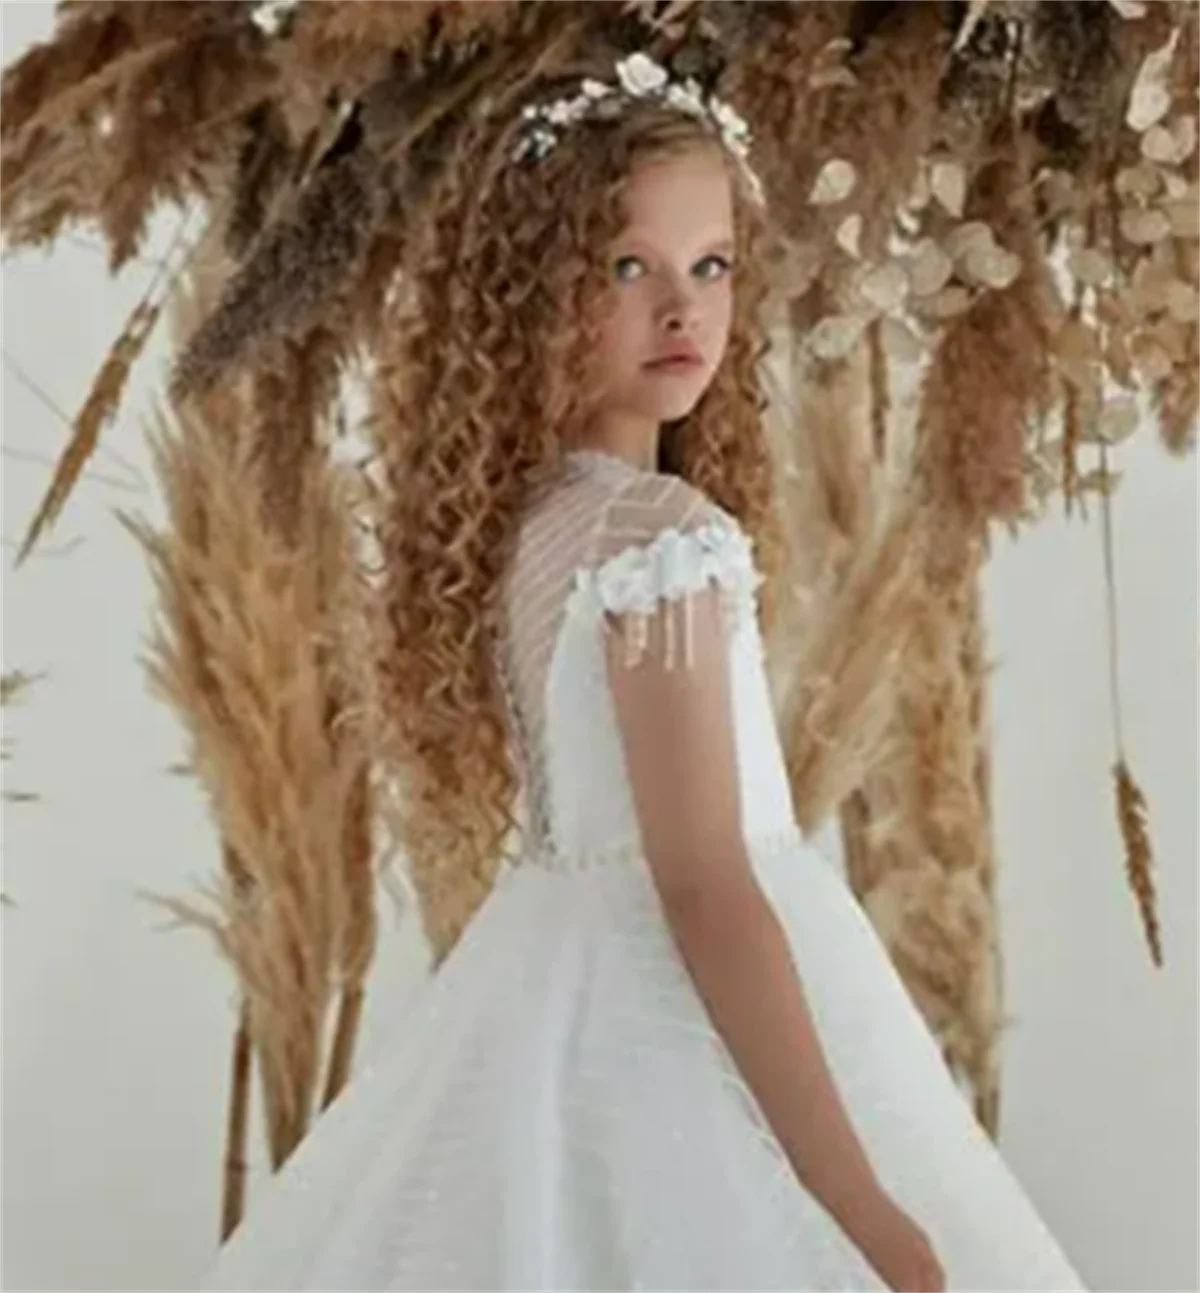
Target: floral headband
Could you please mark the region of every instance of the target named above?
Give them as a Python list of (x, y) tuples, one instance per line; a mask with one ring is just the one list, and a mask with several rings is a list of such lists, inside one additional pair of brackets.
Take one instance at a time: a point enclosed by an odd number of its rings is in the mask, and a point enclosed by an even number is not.
[(749, 163), (750, 134), (748, 126), (732, 107), (712, 95), (706, 96), (694, 77), (681, 82), (672, 81), (667, 71), (647, 55), (636, 52), (616, 64), (617, 86), (585, 77), (577, 95), (542, 104), (526, 106), (521, 113), (525, 126), (513, 159), (540, 161), (556, 146), (563, 130), (588, 117), (616, 117), (629, 101), (656, 101), (714, 126), (726, 150), (735, 158), (747, 181), (754, 200), (761, 206), (765, 201), (762, 184)]

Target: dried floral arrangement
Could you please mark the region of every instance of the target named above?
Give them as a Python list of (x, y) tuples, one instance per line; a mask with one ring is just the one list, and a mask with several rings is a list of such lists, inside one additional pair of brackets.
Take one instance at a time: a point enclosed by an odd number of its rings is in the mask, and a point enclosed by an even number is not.
[[(234, 965), (244, 1003), (234, 1050), (223, 1234), (242, 1216), (250, 1060), (257, 1059), (276, 1168), (305, 1134), (319, 1088), (331, 1100), (347, 1078), (374, 940), (376, 824), (387, 792), (373, 764), (369, 680), (356, 665), (355, 607), (364, 576), (354, 539), (370, 481), (332, 456), (346, 379), (366, 381), (403, 252), (430, 184), (487, 87), (640, 50), (730, 100), (754, 128), (754, 159), (775, 219), (771, 313), (780, 398), (771, 411), (794, 567), (793, 605), (770, 649), (796, 802), (806, 825), (839, 814), (852, 884), (990, 1130), (999, 1124), (998, 1040), (1003, 1024), (988, 781), (986, 659), (978, 592), (992, 524), (1029, 525), (1056, 499), (1083, 513), (1094, 499), (1111, 556), (1111, 447), (1149, 425), (1175, 455), (1191, 450), (1197, 421), (1197, 18), (1196, 0), (871, 0), (592, 2), (533, 0), (62, 0), (54, 36), (5, 70), (0, 111), (0, 218), (9, 248), (48, 244), (80, 221), (103, 234), (114, 274), (136, 258), (159, 208), (180, 209), (180, 235), (102, 367), (24, 545), (26, 554), (60, 513), (153, 330), (175, 313), (178, 351), (156, 449), (170, 517), (163, 532), (130, 521), (151, 560), (161, 601), (152, 677), (185, 723), (222, 838), (222, 876), (211, 908), (175, 902), (182, 917), (208, 926)], [(1117, 802), (1132, 888), (1154, 961), (1162, 962), (1145, 807), (1115, 721)], [(460, 930), (479, 894), (464, 895), (451, 922), (431, 909), (447, 900), (411, 878), (427, 928)], [(326, 1055), (325, 1020), (340, 993), (336, 1033)]]

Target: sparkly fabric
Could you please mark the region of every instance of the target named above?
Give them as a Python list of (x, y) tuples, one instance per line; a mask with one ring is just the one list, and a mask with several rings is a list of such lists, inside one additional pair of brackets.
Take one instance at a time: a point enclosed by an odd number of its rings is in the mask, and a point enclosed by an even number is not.
[[(836, 872), (799, 837), (767, 691), (753, 603), (759, 578), (737, 524), (685, 485), (592, 451), (572, 455), (562, 482), (530, 510), (507, 591), (507, 634), (500, 651), (511, 718), (526, 770), (527, 841), (446, 963), (395, 1023), (395, 1039), (324, 1115), (278, 1178), (251, 1196), (249, 1215), (203, 1286), (230, 1289), (883, 1289), (865, 1258), (797, 1179), (711, 1022), (676, 951), (640, 843), (604, 666), (606, 616), (649, 613), (664, 599), (680, 604), (711, 583), (724, 589), (740, 797), (747, 844), (756, 873), (784, 928), (837, 1081), (882, 1182), (929, 1232), (954, 1289), (1078, 1289), (1082, 1282), (972, 1114), (870, 924)], [(687, 668), (686, 621), (677, 661)]]

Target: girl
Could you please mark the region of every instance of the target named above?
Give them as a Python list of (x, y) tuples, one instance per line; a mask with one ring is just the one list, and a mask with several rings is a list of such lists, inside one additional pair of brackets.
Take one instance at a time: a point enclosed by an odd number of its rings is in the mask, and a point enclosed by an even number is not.
[[(769, 618), (780, 559), (759, 393), (759, 189), (746, 163), (746, 130), (727, 107), (636, 55), (606, 81), (570, 81), (514, 104), (495, 99), (467, 134), (433, 197), (377, 419), (390, 481), (383, 533), (388, 650), (379, 676), (407, 779), (405, 840), (426, 894), (444, 877), (464, 904), (428, 930), (436, 950), (449, 946), (483, 892), (482, 907), (396, 1033), (396, 1045), (326, 1114), (220, 1256), (210, 1287), (496, 1288), (1069, 1289), (1082, 1284), (973, 1116), (853, 894), (798, 834), (764, 671), (760, 620)], [(520, 845), (493, 881), (494, 860), (519, 819)]]

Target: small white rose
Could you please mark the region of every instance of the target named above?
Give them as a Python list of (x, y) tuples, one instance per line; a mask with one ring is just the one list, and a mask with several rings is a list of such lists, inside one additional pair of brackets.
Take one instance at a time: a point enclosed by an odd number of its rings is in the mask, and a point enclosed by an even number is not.
[(688, 115), (703, 119), (706, 115), (702, 102), (698, 97), (691, 94), (685, 87), (673, 85), (667, 89), (666, 100), (671, 106)]
[(659, 91), (667, 84), (668, 78), (666, 71), (658, 64), (644, 53), (639, 52), (631, 55), (617, 64), (616, 71), (621, 85), (631, 97), (641, 98)]
[(729, 104), (717, 99), (710, 100), (711, 113), (728, 139), (746, 146), (750, 140), (750, 131), (747, 123)]

